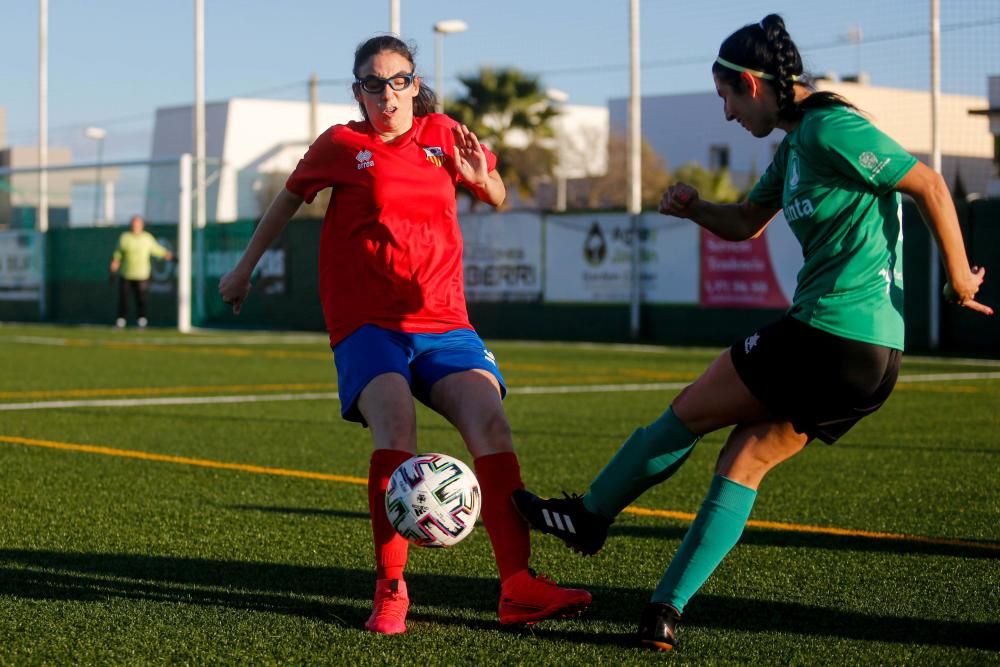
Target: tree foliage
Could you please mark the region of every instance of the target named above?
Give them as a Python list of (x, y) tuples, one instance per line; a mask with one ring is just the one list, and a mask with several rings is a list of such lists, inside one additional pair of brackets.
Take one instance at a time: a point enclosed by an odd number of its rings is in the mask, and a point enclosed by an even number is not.
[[(607, 170), (605, 174), (582, 179), (571, 184), (567, 196), (567, 206), (571, 209), (584, 209), (625, 208), (627, 203), (628, 183), (627, 173), (628, 147), (627, 137), (620, 133), (612, 132), (608, 139), (608, 153)], [(656, 209), (663, 193), (672, 181), (664, 161), (656, 152), (647, 141), (643, 140), (640, 151), (641, 171), (641, 200), (643, 209)]]
[(722, 169), (713, 172), (696, 163), (688, 163), (678, 168), (675, 172), (673, 180), (686, 183), (697, 189), (701, 198), (715, 202), (726, 203), (737, 202), (741, 200), (741, 192), (733, 183), (728, 169)]
[(538, 77), (528, 75), (515, 68), (481, 67), (477, 74), (459, 77), (467, 92), (463, 96), (446, 104), (445, 112), (470, 128), (498, 157), (498, 170), (507, 185), (518, 189), (523, 195), (530, 196), (539, 182), (551, 177), (557, 157), (551, 143), (553, 132), (549, 122), (559, 112), (546, 95)]

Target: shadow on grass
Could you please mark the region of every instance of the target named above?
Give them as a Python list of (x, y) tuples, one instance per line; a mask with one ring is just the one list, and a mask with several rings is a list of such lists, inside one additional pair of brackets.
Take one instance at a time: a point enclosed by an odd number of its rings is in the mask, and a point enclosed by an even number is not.
[[(977, 559), (1000, 559), (1000, 549), (994, 544), (983, 543), (982, 547), (953, 544), (938, 544), (915, 539), (893, 539), (857, 536), (848, 536), (777, 530), (762, 528), (748, 527), (740, 540), (740, 545), (759, 546), (809, 548), (815, 549), (881, 553), (918, 554)], [(681, 541), (688, 530), (688, 526), (668, 525), (648, 526), (617, 524), (611, 528), (610, 535), (612, 539), (617, 535), (637, 538)]]
[(280, 514), (331, 517), (346, 519), (364, 520), (366, 523), (370, 521), (370, 514), (366, 512), (339, 510), (324, 508), (282, 507), (255, 505), (236, 505), (234, 506), (225, 506), (226, 509)]
[[(833, 637), (853, 641), (942, 646), (1000, 651), (1000, 638), (996, 624), (940, 620), (849, 612), (802, 604), (752, 600), (704, 595), (695, 598), (685, 614), (681, 628), (693, 627), (752, 633), (776, 633), (806, 636)], [(532, 630), (535, 637), (582, 644), (631, 646), (635, 643), (632, 633), (610, 632), (596, 634), (585, 630), (564, 630), (553, 624), (545, 624)], [(648, 592), (627, 611), (619, 607), (601, 612), (599, 601), (602, 595), (622, 595), (624, 591), (592, 589), (596, 601), (587, 618), (611, 616), (602, 620), (617, 622), (631, 618), (637, 624), (639, 614), (647, 599)], [(436, 619), (445, 624), (447, 619)]]
[[(372, 572), (354, 569), (124, 554), (66, 552), (0, 549), (0, 596), (26, 600), (104, 602), (113, 598), (240, 609), (293, 615), (360, 629), (367, 615), (374, 582)], [(838, 637), (851, 640), (922, 644), (1000, 650), (1000, 635), (992, 624), (846, 612), (796, 603), (767, 602), (707, 595), (696, 598), (685, 617), (686, 626), (744, 631)], [(491, 615), (495, 612), (497, 585), (495, 579), (436, 574), (412, 574), (406, 581), (417, 606), (412, 619), (484, 630), (497, 630), (496, 621), (455, 617), (454, 611), (465, 610)], [(584, 619), (620, 627), (622, 620), (636, 617), (648, 594), (645, 590), (611, 587), (590, 587), (596, 602)], [(536, 638), (592, 645), (629, 645), (631, 639), (627, 632), (568, 628), (558, 622), (546, 622), (528, 631)], [(318, 595), (357, 600), (358, 604), (320, 601)]]

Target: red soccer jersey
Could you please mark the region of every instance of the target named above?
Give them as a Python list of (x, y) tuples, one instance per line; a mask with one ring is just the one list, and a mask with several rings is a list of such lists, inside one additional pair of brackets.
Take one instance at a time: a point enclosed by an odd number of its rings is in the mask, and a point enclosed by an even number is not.
[[(461, 180), (453, 165), (453, 119), (437, 113), (414, 118), (411, 130), (390, 143), (384, 143), (367, 121), (331, 126), (313, 143), (286, 183), (286, 189), (310, 202), (326, 186), (333, 189), (321, 232), (319, 290), (332, 346), (363, 325), (372, 324), (392, 330), (416, 333), (438, 333), (458, 328), (471, 328), (466, 308), (462, 262), (463, 242), (458, 223), (455, 187)], [(496, 157), (487, 150), (488, 171), (495, 169)]]

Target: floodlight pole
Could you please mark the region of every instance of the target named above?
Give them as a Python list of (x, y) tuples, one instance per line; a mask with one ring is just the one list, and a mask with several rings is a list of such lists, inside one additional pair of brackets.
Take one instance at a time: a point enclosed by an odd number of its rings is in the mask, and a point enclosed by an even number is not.
[(433, 27), (436, 37), (435, 62), (435, 83), (437, 96), (436, 113), (443, 113), (444, 100), (443, 87), (443, 52), (444, 36), (447, 34), (463, 32), (467, 30), (468, 26), (463, 20), (457, 19), (442, 21), (435, 23)]
[(309, 79), (308, 86), (309, 108), (309, 124), (307, 142), (309, 144), (316, 140), (318, 133), (318, 85), (319, 81), (317, 73), (312, 73)]
[(629, 0), (630, 84), (628, 111), (628, 161), (627, 165), (628, 193), (627, 210), (630, 217), (631, 259), (630, 310), (630, 336), (635, 340), (640, 334), (641, 272), (640, 222), (641, 208), (641, 130), (640, 57), (639, 40), (640, 32), (639, 17), (640, 11), (639, 0)]
[(399, 0), (390, 0), (389, 4), (390, 6), (390, 25), (389, 29), (391, 33), (397, 36), (400, 36), (400, 7)]
[(204, 267), (201, 261), (202, 245), (200, 240), (207, 221), (206, 182), (206, 129), (205, 106), (205, 69), (204, 48), (205, 42), (204, 19), (204, 0), (195, 0), (195, 107), (194, 111), (195, 165), (195, 227), (199, 231), (198, 254), (199, 259), (194, 300), (199, 318), (203, 314), (204, 282)]
[[(93, 126), (85, 128), (84, 136), (88, 138), (96, 141), (97, 163), (95, 178), (94, 221), (96, 225), (111, 221), (111, 217), (103, 214), (100, 207), (101, 201), (103, 180), (102, 176), (103, 148), (106, 132), (103, 128)], [(105, 199), (104, 211), (107, 212), (107, 200)]]
[(443, 113), (443, 92), (441, 88), (443, 77), (443, 51), (444, 33), (439, 31), (435, 30), (435, 86), (437, 95), (436, 104), (436, 113)]
[(206, 223), (206, 197), (205, 186), (206, 174), (205, 159), (206, 155), (205, 136), (205, 75), (204, 48), (204, 0), (195, 0), (195, 116), (194, 120), (195, 156), (195, 190), (196, 224), (199, 229), (204, 227)]
[[(942, 163), (940, 133), (940, 9), (939, 0), (930, 0), (930, 14), (931, 96), (931, 167), (940, 174), (942, 169)], [(939, 286), (941, 282), (939, 252), (933, 234), (930, 237), (929, 268), (929, 347), (936, 350), (940, 344), (940, 327), (941, 293)]]
[(48, 164), (48, 145), (47, 128), (48, 120), (47, 109), (48, 87), (48, 64), (47, 53), (48, 31), (48, 0), (39, 0), (39, 100), (38, 119), (39, 125), (38, 144), (39, 186), (36, 225), (37, 230), (43, 234), (47, 232), (49, 226), (48, 211), (48, 176), (46, 168)]
[(104, 138), (102, 137), (97, 140), (97, 160), (98, 166), (96, 172), (95, 200), (94, 211), (94, 217), (96, 222), (100, 224), (105, 222), (100, 206), (102, 191), (102, 172), (103, 152)]

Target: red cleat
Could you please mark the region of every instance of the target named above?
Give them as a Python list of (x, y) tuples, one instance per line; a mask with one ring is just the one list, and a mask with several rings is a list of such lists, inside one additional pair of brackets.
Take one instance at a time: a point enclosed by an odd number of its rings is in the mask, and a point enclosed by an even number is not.
[(372, 613), (365, 625), (365, 629), (374, 632), (384, 634), (400, 634), (406, 631), (405, 619), (409, 604), (406, 583), (400, 579), (383, 579), (377, 581)]
[(540, 620), (551, 618), (566, 618), (578, 616), (592, 603), (592, 595), (585, 590), (559, 587), (556, 583), (542, 575), (536, 575), (531, 569), (518, 572), (503, 582), (498, 613), (502, 625), (522, 624), (532, 624)]

